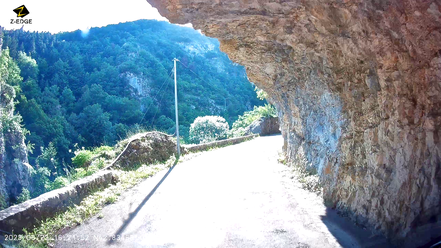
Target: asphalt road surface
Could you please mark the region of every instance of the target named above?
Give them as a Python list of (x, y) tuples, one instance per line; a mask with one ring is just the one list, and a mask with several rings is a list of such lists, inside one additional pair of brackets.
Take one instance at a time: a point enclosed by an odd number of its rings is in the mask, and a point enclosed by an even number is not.
[(96, 217), (64, 234), (64, 240), (58, 242), (55, 247), (183, 247), (187, 248), (210, 247), (297, 247), (390, 247), (383, 238), (362, 229), (324, 206), (320, 197), (302, 189), (298, 183), (292, 180), (288, 168), (276, 161), (283, 144), (282, 136), (261, 137), (251, 141), (207, 152), (191, 160), (177, 165), (171, 170), (161, 172), (121, 195), (117, 203), (106, 206), (102, 212), (104, 217), (100, 219)]

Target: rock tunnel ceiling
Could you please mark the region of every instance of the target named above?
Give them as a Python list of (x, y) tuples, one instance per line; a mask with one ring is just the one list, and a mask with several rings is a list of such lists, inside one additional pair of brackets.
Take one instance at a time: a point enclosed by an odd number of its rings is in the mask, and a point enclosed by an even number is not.
[(357, 222), (375, 227), (399, 243), (413, 236), (417, 227), (435, 225), (433, 219), (440, 221), (441, 147), (441, 1), (370, 0), (302, 1), (277, 0), (146, 0), (173, 23), (192, 23), (195, 29), (201, 29), (205, 35), (220, 39), (221, 48), (232, 60), (246, 66), (249, 79), (268, 93), (271, 101), (277, 106), (285, 143), (284, 148), (289, 160), (297, 165), (316, 169), (320, 175), (324, 188), (324, 200), (329, 206), (348, 211)]

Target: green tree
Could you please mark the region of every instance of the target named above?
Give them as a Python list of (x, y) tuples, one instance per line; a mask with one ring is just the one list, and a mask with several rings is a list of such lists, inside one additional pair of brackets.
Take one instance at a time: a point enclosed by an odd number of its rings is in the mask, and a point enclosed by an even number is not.
[(223, 117), (217, 116), (206, 116), (202, 117), (195, 118), (195, 121), (191, 124), (189, 133), (191, 141), (195, 143), (205, 143), (210, 142), (221, 139), (225, 139), (227, 137), (227, 133), (229, 129), (229, 125)]
[(171, 119), (163, 115), (161, 115), (155, 123), (156, 125), (162, 129), (164, 130), (162, 131), (167, 131), (171, 130), (172, 132), (170, 133), (174, 133), (175, 126), (175, 122)]
[(50, 142), (48, 146), (48, 147), (45, 148), (41, 147), (41, 155), (37, 157), (36, 161), (38, 166), (41, 167), (48, 168), (52, 173), (56, 173), (58, 169), (58, 163), (56, 159), (57, 152), (52, 142)]
[(8, 49), (1, 51), (0, 58), (0, 81), (2, 81), (9, 85), (18, 87), (20, 82), (22, 81), (22, 77), (20, 75), (20, 70), (16, 63), (13, 60), (9, 54), (9, 49)]
[(17, 199), (17, 204), (22, 203), (30, 199), (31, 198), (30, 195), (30, 191), (26, 188), (22, 188), (22, 192), (20, 194)]
[(37, 79), (37, 78), (39, 71), (38, 66), (36, 60), (27, 55), (22, 51), (21, 50), (18, 54), (17, 66), (18, 65), (21, 71), (21, 77), (23, 77), (23, 80), (33, 79)]
[(79, 132), (87, 141), (86, 145), (91, 147), (95, 146), (99, 146), (105, 143), (112, 134), (111, 130), (112, 124), (109, 120), (110, 117), (108, 113), (105, 113), (102, 109), (100, 104), (94, 104), (86, 107), (80, 115), (78, 115), (77, 122), (77, 127), (80, 131)]
[(65, 87), (62, 92), (61, 94), (60, 101), (65, 110), (65, 112), (69, 113), (69, 112), (73, 111), (74, 105), (76, 100), (74, 95), (72, 91), (69, 87)]
[(36, 197), (48, 191), (51, 187), (49, 178), (51, 173), (50, 172), (48, 168), (44, 167), (41, 167), (36, 170), (33, 170), (31, 173), (33, 180), (33, 184), (34, 188), (33, 192), (31, 196)]

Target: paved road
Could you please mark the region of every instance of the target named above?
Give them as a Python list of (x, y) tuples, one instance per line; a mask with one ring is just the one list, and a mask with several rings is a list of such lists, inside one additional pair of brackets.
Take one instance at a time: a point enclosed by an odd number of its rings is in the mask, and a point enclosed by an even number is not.
[[(277, 163), (277, 157), (283, 143), (282, 136), (259, 137), (255, 140), (205, 153), (189, 161), (177, 165), (168, 175), (153, 194), (151, 192), (168, 171), (162, 172), (138, 185), (121, 196), (117, 203), (107, 206), (103, 209), (104, 218), (100, 219), (94, 218), (84, 224), (73, 229), (66, 234), (73, 238), (69, 241), (58, 242), (55, 247), (183, 247), (187, 248), (210, 247), (367, 247), (388, 247), (381, 237), (371, 237), (369, 232), (362, 230), (323, 206), (321, 198), (300, 188), (298, 184), (292, 181), (286, 167)], [(119, 235), (123, 240), (111, 241), (105, 237)]]

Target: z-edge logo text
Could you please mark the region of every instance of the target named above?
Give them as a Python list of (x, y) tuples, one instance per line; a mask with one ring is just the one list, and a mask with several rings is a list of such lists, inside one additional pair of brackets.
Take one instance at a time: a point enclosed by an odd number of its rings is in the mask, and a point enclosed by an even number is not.
[[(32, 19), (22, 19), (26, 16), (30, 13), (26, 7), (24, 6), (26, 5), (21, 5), (23, 6), (18, 7), (13, 10), (17, 15), (17, 19), (11, 19), (10, 25), (11, 24), (32, 24)], [(18, 19), (19, 16), (21, 19)]]

